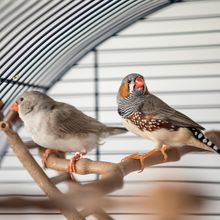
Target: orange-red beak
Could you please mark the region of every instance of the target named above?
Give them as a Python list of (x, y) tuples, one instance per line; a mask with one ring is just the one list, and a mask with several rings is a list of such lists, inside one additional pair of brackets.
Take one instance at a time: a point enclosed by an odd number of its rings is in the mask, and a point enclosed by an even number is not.
[(10, 110), (16, 112), (18, 112), (19, 108), (18, 110), (18, 105), (15, 101), (11, 106)]
[(137, 78), (136, 76), (135, 83), (135, 88), (137, 89), (145, 87), (144, 86), (144, 79), (143, 78), (138, 76)]

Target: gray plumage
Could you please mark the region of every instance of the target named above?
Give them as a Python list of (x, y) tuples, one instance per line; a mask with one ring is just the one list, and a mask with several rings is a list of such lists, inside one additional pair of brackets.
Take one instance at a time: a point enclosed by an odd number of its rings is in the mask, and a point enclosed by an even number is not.
[(27, 130), (30, 132), (31, 136), (36, 143), (46, 148), (65, 151), (88, 151), (98, 146), (101, 139), (105, 138), (109, 136), (124, 133), (127, 131), (125, 128), (113, 127), (108, 127), (102, 123), (93, 118), (86, 115), (73, 106), (65, 103), (55, 101), (51, 98), (45, 94), (41, 93), (37, 91), (24, 92), (24, 93), (18, 97), (16, 101), (18, 105), (19, 113), (20, 118), (22, 119)]

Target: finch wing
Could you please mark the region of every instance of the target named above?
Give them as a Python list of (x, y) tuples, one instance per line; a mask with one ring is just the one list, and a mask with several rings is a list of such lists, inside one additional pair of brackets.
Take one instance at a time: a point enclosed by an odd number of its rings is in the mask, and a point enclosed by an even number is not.
[(202, 126), (195, 122), (187, 116), (178, 111), (177, 111), (168, 105), (160, 99), (157, 97), (151, 94), (149, 94), (146, 98), (145, 102), (141, 105), (139, 111), (143, 113), (147, 117), (151, 116), (157, 119), (165, 120), (169, 122), (173, 125), (179, 127), (191, 127), (196, 128), (200, 130), (204, 130), (204, 128)]
[(82, 134), (93, 133), (105, 132), (106, 128), (106, 126), (100, 122), (93, 118), (86, 115), (82, 112), (77, 109), (73, 106), (69, 105), (65, 103), (56, 102), (49, 114), (49, 120), (50, 126), (53, 131), (56, 131), (58, 135), (75, 134), (84, 135)]

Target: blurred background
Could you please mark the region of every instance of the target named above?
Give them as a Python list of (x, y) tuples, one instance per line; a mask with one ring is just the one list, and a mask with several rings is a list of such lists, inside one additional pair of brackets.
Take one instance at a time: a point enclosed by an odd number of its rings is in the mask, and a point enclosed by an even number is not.
[[(89, 50), (81, 57), (71, 56), (71, 52), (58, 47), (55, 41), (50, 44), (50, 58), (54, 63), (50, 65), (44, 65), (37, 59), (34, 64), (34, 59), (39, 55), (37, 50), (43, 45), (43, 38), (38, 41), (39, 45), (28, 55), (25, 47), (30, 43), (34, 42), (34, 38), (29, 39), (28, 43), (21, 48), (22, 53), (16, 53), (11, 57), (26, 36), (21, 35), (19, 44), (13, 45), (15, 30), (9, 30), (7, 23), (16, 25), (17, 21), (12, 19), (7, 21), (7, 13), (21, 13), (22, 9), (34, 10), (33, 1), (8, 1), (0, 0), (4, 28), (1, 33), (3, 37), (0, 45), (3, 49), (1, 53), (1, 99), (5, 102), (4, 111), (7, 111), (9, 105), (16, 95), (27, 89), (37, 89), (47, 91), (54, 99), (74, 105), (85, 113), (109, 125), (116, 126), (122, 126), (120, 117), (117, 112), (116, 96), (122, 78), (129, 73), (139, 73), (145, 76), (149, 90), (173, 107), (187, 115), (203, 126), (208, 130), (219, 130), (220, 124), (220, 1), (210, 0), (196, 0), (186, 1), (170, 4), (170, 1), (141, 1), (149, 2), (148, 9), (153, 10), (144, 16), (140, 16), (135, 20), (124, 26), (106, 39), (101, 35), (99, 44)], [(203, 199), (203, 203), (192, 200), (196, 209), (184, 211), (186, 215), (180, 219), (216, 220), (220, 218), (220, 159), (219, 155), (207, 153), (192, 153), (183, 157), (179, 162), (167, 163), (148, 168), (142, 173), (133, 173), (126, 177), (124, 188), (111, 194), (109, 198), (117, 199), (122, 205), (117, 208), (107, 210), (114, 219), (120, 220), (141, 219), (158, 219), (151, 206), (147, 205), (145, 210), (138, 211), (137, 207), (125, 207), (123, 203), (144, 196), (150, 200), (152, 193), (162, 190), (164, 192), (168, 191), (164, 200), (168, 201), (170, 188), (195, 193), (196, 198)], [(1, 133), (0, 180), (0, 194), (2, 198), (17, 194), (33, 198), (46, 198), (21, 165), (5, 142), (4, 138)], [(128, 134), (110, 138), (98, 149), (89, 153), (88, 158), (113, 162), (118, 162), (126, 155), (137, 152), (143, 153), (153, 148), (152, 142), (129, 133)], [(14, 219), (15, 214), (17, 219), (65, 219), (57, 212), (48, 212), (36, 209), (24, 210), (0, 211), (0, 219)], [(36, 78), (28, 79), (21, 79), (27, 71), (32, 71), (32, 74), (47, 72), (40, 81)], [(84, 181), (94, 180), (96, 175), (81, 176), (77, 175), (77, 179)], [(21, 126), (18, 131), (24, 140), (29, 140), (29, 136)], [(78, 55), (86, 46), (82, 44), (82, 48), (73, 48)], [(41, 162), (36, 151), (32, 151), (37, 161)], [(46, 6), (42, 5), (46, 2), (39, 0), (42, 11)], [(52, 176), (55, 172), (47, 169), (48, 175)], [(27, 61), (32, 54), (36, 55), (33, 60)], [(14, 71), (7, 80), (8, 71)], [(53, 76), (57, 70), (60, 70), (59, 75)], [(80, 38), (76, 38), (76, 40), (80, 46)], [(20, 25), (20, 31), (26, 24)], [(71, 60), (77, 61), (72, 66)], [(87, 23), (96, 21), (89, 19)], [(66, 28), (66, 34), (71, 29)], [(66, 35), (66, 38), (76, 36)], [(51, 4), (59, 3), (54, 0)], [(93, 29), (99, 25), (95, 23)], [(22, 63), (18, 63), (26, 56)], [(64, 4), (72, 1), (63, 1)], [(132, 5), (132, 1), (126, 1)], [(11, 50), (5, 53), (11, 46)], [(160, 218), (163, 220), (172, 218)], [(124, 15), (129, 12), (125, 10)], [(157, 7), (157, 11), (152, 9)], [(44, 60), (49, 60), (49, 56)], [(56, 57), (52, 57), (56, 53)]]

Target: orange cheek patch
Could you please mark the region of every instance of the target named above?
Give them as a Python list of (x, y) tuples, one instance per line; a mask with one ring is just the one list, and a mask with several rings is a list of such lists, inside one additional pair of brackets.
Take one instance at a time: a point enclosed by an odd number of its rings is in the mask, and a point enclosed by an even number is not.
[(16, 103), (14, 103), (12, 104), (10, 109), (15, 112), (18, 112), (19, 111), (18, 106), (18, 104)]
[(120, 96), (124, 98), (127, 98), (129, 96), (129, 92), (128, 85), (127, 83), (123, 83), (120, 87), (119, 92)]

